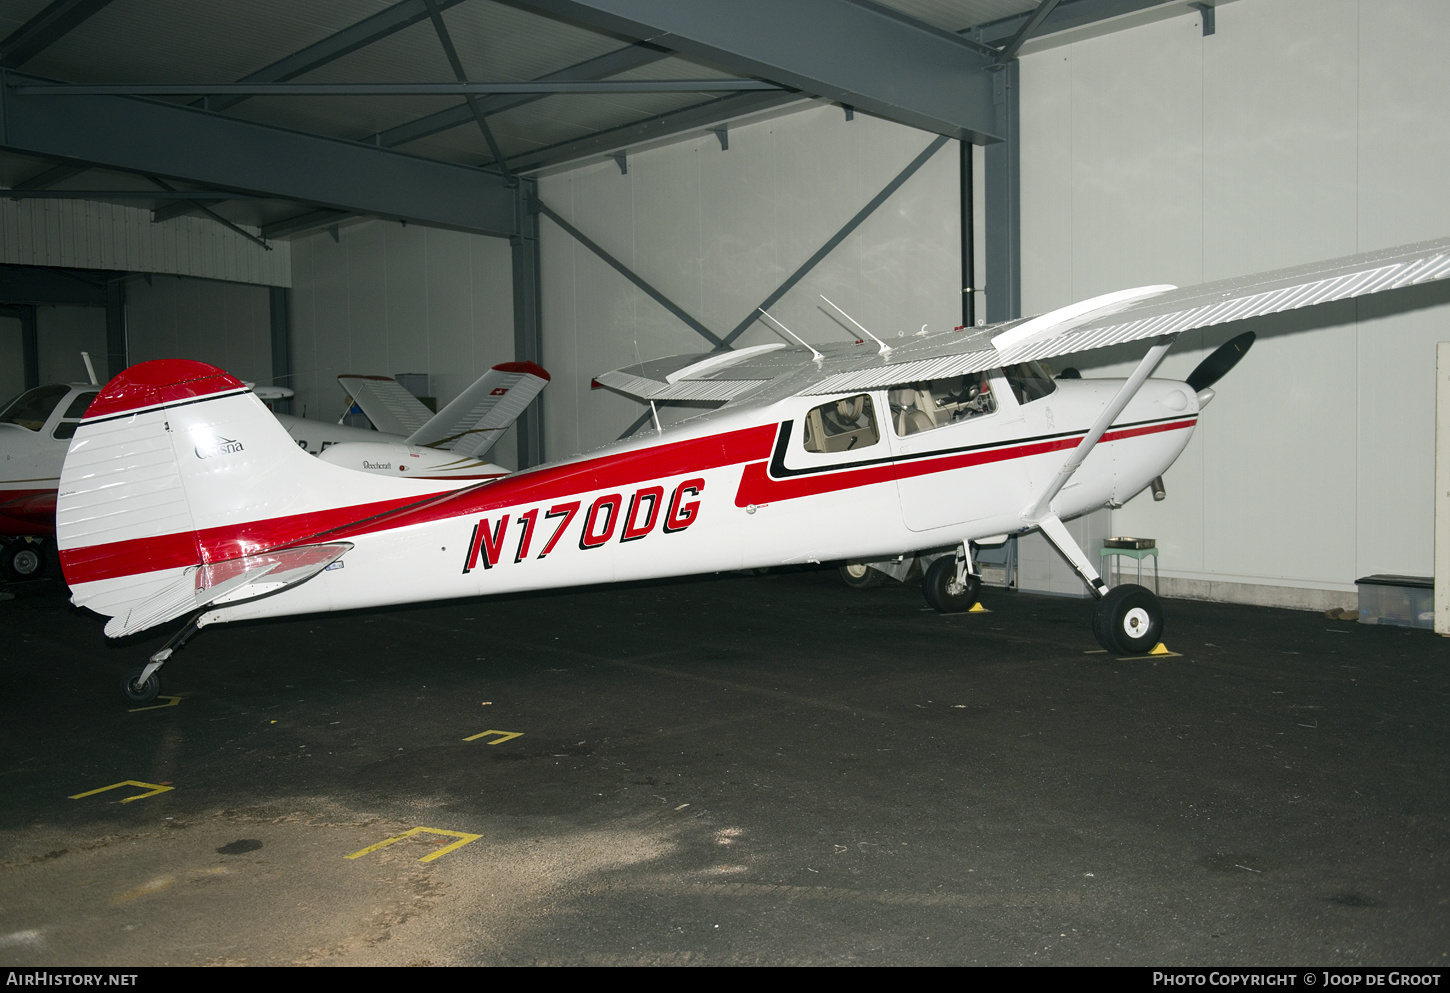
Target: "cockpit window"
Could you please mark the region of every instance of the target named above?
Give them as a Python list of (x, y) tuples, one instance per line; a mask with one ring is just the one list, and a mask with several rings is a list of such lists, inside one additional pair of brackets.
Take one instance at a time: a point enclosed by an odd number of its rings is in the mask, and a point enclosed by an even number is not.
[(879, 442), (879, 433), (870, 396), (865, 393), (827, 403), (812, 409), (806, 414), (803, 442), (806, 451), (816, 453), (837, 453), (867, 448)]
[(69, 392), (69, 387), (58, 384), (35, 388), (23, 393), (0, 413), (0, 423), (14, 424), (32, 431), (40, 431), (55, 408)]
[(1010, 387), (1019, 403), (1024, 405), (1043, 398), (1054, 392), (1057, 388), (1049, 370), (1039, 362), (1031, 361), (1005, 367), (1003, 371)]
[(86, 411), (91, 403), (98, 396), (98, 391), (80, 392), (72, 401), (63, 416), (68, 420), (78, 420), (84, 417)]
[(61, 421), (57, 424), (52, 433), (52, 437), (58, 440), (68, 440), (72, 438), (90, 404), (97, 395), (98, 391), (78, 393), (67, 408)]
[(990, 389), (990, 382), (986, 373), (976, 373), (968, 375), (912, 384), (891, 389), (888, 394), (896, 436), (902, 437), (994, 412), (997, 405)]

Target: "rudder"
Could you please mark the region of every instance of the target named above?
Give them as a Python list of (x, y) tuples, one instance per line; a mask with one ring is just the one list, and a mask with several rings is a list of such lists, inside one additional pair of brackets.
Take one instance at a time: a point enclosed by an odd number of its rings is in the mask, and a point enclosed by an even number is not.
[(163, 360), (135, 365), (111, 381), (94, 400), (72, 439), (61, 476), (56, 518), (61, 564), (75, 603), (111, 617), (106, 632), (112, 638), (154, 626), (210, 603), (243, 599), (303, 581), (347, 551), (350, 544), (307, 545), (312, 534), (324, 529), (326, 512), (359, 495), (378, 495), (381, 483), (394, 484), (382, 492), (398, 494), (397, 481), (361, 482), (361, 475), (321, 464), (302, 451), (246, 385), (217, 367), (189, 360)]

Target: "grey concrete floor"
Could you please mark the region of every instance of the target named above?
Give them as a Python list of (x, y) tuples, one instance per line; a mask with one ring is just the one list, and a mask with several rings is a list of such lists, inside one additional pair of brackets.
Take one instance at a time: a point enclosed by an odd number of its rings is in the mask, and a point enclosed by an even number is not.
[(986, 591), (987, 614), (945, 616), (926, 610), (915, 583), (855, 592), (822, 570), (599, 588), (206, 629), (165, 667), (162, 690), (176, 705), (131, 713), (118, 693), (121, 680), (165, 635), (107, 644), (98, 618), (71, 610), (58, 584), (13, 585), (1, 605), (0, 964), (772, 964), (1445, 965), (1450, 948), (1450, 644), (1425, 631), (1367, 627), (1300, 612), (1168, 600), (1167, 659), (1122, 661), (1094, 651), (1087, 602)]

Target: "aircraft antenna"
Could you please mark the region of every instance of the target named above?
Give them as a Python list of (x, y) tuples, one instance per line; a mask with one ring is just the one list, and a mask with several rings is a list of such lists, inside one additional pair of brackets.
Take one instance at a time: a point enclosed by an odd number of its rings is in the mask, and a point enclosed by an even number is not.
[(823, 300), (870, 338), (878, 343), (880, 356), (886, 357), (892, 350), (890, 346), (873, 334), (842, 309), (827, 298), (823, 294), (819, 294)]
[(99, 386), (98, 380), (89, 355), (88, 351), (82, 351), (81, 355), (86, 368), (91, 386)]
[(757, 308), (761, 314), (798, 342), (809, 349), (812, 353), (815, 361), (821, 361), (824, 356), (808, 343), (792, 332), (784, 325), (761, 308)]

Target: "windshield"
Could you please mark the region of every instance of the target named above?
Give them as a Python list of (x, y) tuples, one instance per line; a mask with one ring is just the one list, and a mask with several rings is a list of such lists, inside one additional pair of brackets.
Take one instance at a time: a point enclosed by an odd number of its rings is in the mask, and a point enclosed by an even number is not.
[(1049, 370), (1040, 362), (1030, 361), (1006, 367), (1003, 370), (1009, 385), (1019, 403), (1024, 405), (1050, 395), (1057, 388)]
[(24, 393), (8, 405), (0, 415), (0, 423), (14, 424), (32, 431), (39, 431), (59, 403), (69, 392), (69, 386), (56, 384), (34, 388)]

